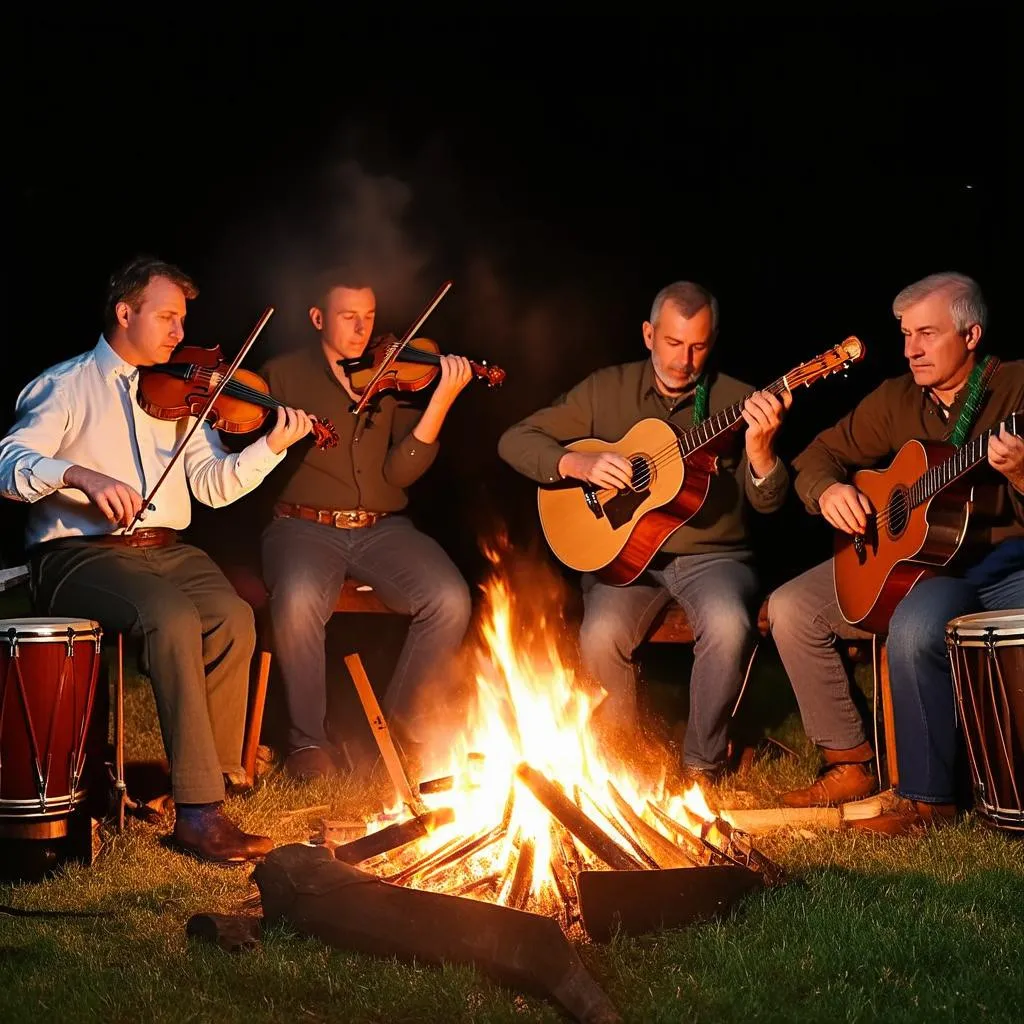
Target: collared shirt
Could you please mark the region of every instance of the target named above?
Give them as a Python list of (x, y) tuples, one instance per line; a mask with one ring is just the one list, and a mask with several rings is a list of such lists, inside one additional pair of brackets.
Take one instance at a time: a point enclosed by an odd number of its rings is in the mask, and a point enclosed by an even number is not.
[[(928, 390), (916, 384), (911, 373), (884, 381), (856, 405), (854, 409), (833, 426), (821, 432), (793, 462), (796, 492), (811, 513), (819, 513), (818, 499), (829, 485), (847, 481), (853, 469), (877, 467), (911, 440), (949, 442), (968, 392), (964, 386), (944, 415)], [(1014, 412), (1024, 409), (1024, 361), (1002, 362), (990, 382), (968, 437), (972, 440), (993, 427)], [(1012, 489), (1001, 475), (988, 471), (998, 484), (994, 506), (985, 509), (976, 506), (972, 520), (977, 525), (985, 524), (992, 544), (1011, 536), (1024, 535), (1024, 497)]]
[[(61, 537), (119, 533), (81, 490), (64, 486), (64, 473), (76, 464), (126, 483), (145, 496), (156, 484), (193, 420), (166, 421), (147, 415), (137, 403), (138, 369), (122, 360), (102, 336), (94, 349), (48, 369), (23, 389), (16, 402), (17, 421), (0, 443), (0, 494), (30, 504), (26, 535), (26, 546)], [(154, 498), (155, 510), (145, 512), (139, 526), (185, 529), (191, 522), (190, 488), (196, 499), (214, 508), (229, 504), (254, 489), (284, 457), (273, 453), (263, 436), (239, 453), (228, 453), (215, 429), (205, 423), (195, 431)]]
[(277, 497), (280, 501), (324, 509), (399, 512), (409, 504), (406, 489), (424, 474), (439, 454), (439, 440), (427, 445), (411, 434), (422, 415), (422, 407), (398, 400), (393, 392), (382, 393), (357, 417), (350, 410), (354, 403), (340, 383), (319, 344), (309, 344), (272, 358), (260, 371), (276, 399), (332, 421), (340, 438), (337, 447), (318, 451), (310, 441), (300, 441), (289, 450), (285, 465), (274, 480), (282, 482)]
[[(604, 368), (593, 373), (546, 408), (539, 410), (506, 430), (499, 441), (499, 455), (522, 474), (542, 485), (559, 482), (558, 463), (567, 452), (566, 443), (587, 437), (616, 442), (641, 419), (650, 418), (665, 420), (684, 430), (693, 425), (693, 389), (674, 399), (662, 395), (656, 385), (651, 359)], [(661, 550), (671, 554), (739, 550), (748, 547), (748, 531), (745, 519), (746, 504), (761, 512), (772, 512), (783, 506), (790, 478), (783, 462), (777, 459), (769, 474), (758, 483), (750, 472), (740, 429), (734, 436), (723, 439), (727, 447), (714, 449), (720, 454), (720, 472), (712, 477), (708, 497), (696, 515), (668, 538)], [(708, 398), (709, 416), (742, 401), (755, 389), (723, 373), (711, 374)]]

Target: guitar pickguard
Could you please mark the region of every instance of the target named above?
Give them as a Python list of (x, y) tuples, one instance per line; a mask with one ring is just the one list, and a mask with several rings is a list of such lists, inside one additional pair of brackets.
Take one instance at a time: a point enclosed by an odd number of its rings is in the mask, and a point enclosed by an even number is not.
[(650, 496), (650, 488), (643, 491), (629, 491), (616, 495), (604, 504), (603, 509), (610, 525), (613, 529), (617, 529), (631, 521), (640, 505)]

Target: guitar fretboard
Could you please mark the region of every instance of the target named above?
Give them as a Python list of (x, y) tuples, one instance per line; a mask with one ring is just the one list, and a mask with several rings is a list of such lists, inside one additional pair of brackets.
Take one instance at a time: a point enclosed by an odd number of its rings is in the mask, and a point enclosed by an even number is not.
[[(748, 398), (756, 392), (752, 391), (735, 404), (708, 416), (702, 423), (683, 432), (679, 438), (679, 445), (682, 456), (685, 457), (735, 426), (741, 418), (743, 406)], [(781, 394), (787, 387), (784, 379), (780, 378), (761, 390), (767, 391), (775, 395)]]
[(1020, 436), (1020, 426), (1024, 424), (1024, 411), (1015, 411), (998, 425), (984, 432), (959, 448), (944, 462), (932, 467), (923, 474), (909, 490), (909, 498), (912, 506), (916, 506), (928, 500), (945, 487), (987, 458), (988, 441), (991, 436), (998, 433), (1004, 425), (1012, 435)]

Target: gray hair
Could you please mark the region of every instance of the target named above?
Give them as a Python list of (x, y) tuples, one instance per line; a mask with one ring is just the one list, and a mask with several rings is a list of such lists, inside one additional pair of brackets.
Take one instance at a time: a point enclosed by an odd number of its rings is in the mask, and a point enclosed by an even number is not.
[(662, 288), (654, 298), (651, 309), (650, 322), (656, 325), (665, 301), (671, 302), (678, 307), (684, 318), (689, 319), (706, 306), (710, 306), (712, 337), (718, 332), (719, 310), (717, 299), (704, 286), (688, 281), (677, 281)]
[(957, 332), (963, 333), (976, 323), (985, 331), (988, 309), (979, 285), (971, 278), (958, 272), (942, 272), (930, 275), (906, 287), (898, 293), (892, 304), (892, 311), (897, 319), (901, 318), (906, 309), (939, 291), (949, 291), (949, 308)]

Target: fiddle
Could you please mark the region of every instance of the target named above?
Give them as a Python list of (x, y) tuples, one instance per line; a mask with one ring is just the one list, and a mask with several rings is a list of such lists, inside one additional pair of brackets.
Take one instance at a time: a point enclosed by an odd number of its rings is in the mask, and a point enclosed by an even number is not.
[[(343, 359), (336, 362), (346, 370), (353, 391), (361, 395), (361, 404), (385, 390), (395, 390), (399, 392), (418, 392), (431, 384), (440, 372), (440, 346), (434, 341), (425, 337), (413, 338), (403, 345), (394, 335), (388, 334), (372, 340), (361, 357), (357, 359)], [(505, 379), (505, 371), (497, 366), (490, 366), (485, 362), (468, 361), (475, 377), (486, 381), (488, 387), (499, 386)]]
[[(167, 363), (139, 367), (138, 403), (145, 412), (157, 418), (171, 420), (202, 415), (209, 399), (231, 367), (223, 356), (219, 345), (208, 348), (182, 344)], [(261, 427), (271, 411), (285, 405), (270, 394), (268, 384), (256, 372), (238, 367), (224, 385), (212, 406), (206, 413), (206, 420), (217, 429), (230, 433), (248, 433)], [(337, 430), (329, 419), (311, 416), (315, 448), (322, 450), (338, 445)]]

